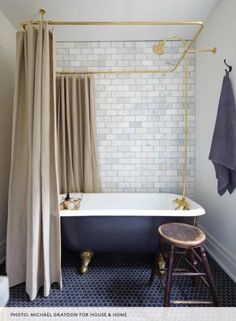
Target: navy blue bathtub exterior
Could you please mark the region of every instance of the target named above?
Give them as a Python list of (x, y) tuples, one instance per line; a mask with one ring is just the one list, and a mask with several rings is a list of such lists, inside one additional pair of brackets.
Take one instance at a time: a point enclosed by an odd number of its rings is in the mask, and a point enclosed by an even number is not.
[(152, 253), (156, 251), (158, 244), (157, 228), (161, 225), (168, 222), (181, 222), (192, 223), (192, 218), (161, 217), (129, 216), (96, 216), (90, 216), (88, 217), (61, 217), (61, 225), (62, 243), (65, 248), (77, 252), (88, 250), (105, 253), (108, 252), (141, 253)]

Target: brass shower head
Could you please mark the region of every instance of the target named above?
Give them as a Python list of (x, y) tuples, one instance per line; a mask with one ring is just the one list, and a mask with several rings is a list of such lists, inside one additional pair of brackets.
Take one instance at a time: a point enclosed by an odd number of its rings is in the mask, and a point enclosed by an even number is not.
[(164, 43), (165, 43), (164, 41), (160, 41), (158, 44), (153, 46), (153, 52), (157, 54), (158, 55), (163, 55), (165, 52)]
[(185, 50), (187, 47), (187, 45), (185, 40), (183, 40), (185, 39), (176, 35), (172, 35), (166, 38), (167, 39), (162, 40), (157, 44), (153, 46), (153, 52), (157, 54), (158, 55), (163, 55), (165, 52), (165, 46), (166, 42), (170, 40), (174, 40), (181, 41), (183, 43)]

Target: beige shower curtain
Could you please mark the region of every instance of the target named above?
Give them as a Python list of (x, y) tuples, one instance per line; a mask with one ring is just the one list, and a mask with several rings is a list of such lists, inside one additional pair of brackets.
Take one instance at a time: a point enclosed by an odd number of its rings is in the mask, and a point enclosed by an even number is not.
[(7, 245), (7, 273), (12, 286), (26, 281), (26, 290), (31, 300), (36, 298), (39, 287), (44, 286), (44, 296), (49, 296), (51, 283), (56, 282), (61, 284), (60, 239), (60, 221), (58, 207), (57, 150), (55, 91), (54, 54), (54, 44), (53, 35), (45, 24), (37, 28), (28, 25), (27, 31), (17, 32), (17, 53), (13, 124), (11, 169), (9, 191), (9, 203)]
[(98, 162), (96, 136), (96, 119), (95, 110), (94, 87), (94, 81), (93, 76), (64, 75), (57, 77), (57, 116), (59, 148), (59, 173), (60, 193), (73, 192), (101, 192), (100, 174)]

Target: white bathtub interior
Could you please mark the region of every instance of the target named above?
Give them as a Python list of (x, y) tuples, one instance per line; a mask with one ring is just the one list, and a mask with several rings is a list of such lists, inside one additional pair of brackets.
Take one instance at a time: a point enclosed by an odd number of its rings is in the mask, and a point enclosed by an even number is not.
[[(199, 216), (205, 214), (204, 208), (190, 199), (188, 199), (190, 206), (190, 210), (175, 210), (176, 206), (174, 202), (175, 199), (181, 197), (181, 196), (175, 194), (161, 193), (81, 193), (77, 194), (71, 194), (72, 198), (81, 198), (80, 210), (60, 210), (60, 216), (124, 216), (179, 216), (177, 217)], [(62, 200), (65, 195), (61, 195)]]

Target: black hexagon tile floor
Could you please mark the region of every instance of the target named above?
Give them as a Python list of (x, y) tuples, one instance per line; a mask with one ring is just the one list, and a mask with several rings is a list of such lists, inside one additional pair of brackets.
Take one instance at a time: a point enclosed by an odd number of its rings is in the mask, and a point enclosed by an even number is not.
[[(89, 306), (94, 307), (98, 306), (103, 307), (109, 306), (130, 307), (158, 307), (163, 305), (163, 294), (158, 277), (150, 288), (148, 285), (148, 280), (150, 273), (152, 259), (149, 255), (128, 254), (130, 255), (119, 254), (113, 255), (109, 254), (95, 254), (90, 264), (88, 275), (81, 276), (79, 273), (81, 262), (79, 254), (64, 251), (62, 258), (63, 288), (60, 292), (58, 285), (53, 285), (50, 296), (47, 298), (43, 297), (43, 291), (40, 289), (38, 296), (32, 303), (26, 294), (24, 283), (11, 288), (9, 306), (16, 307), (49, 307), (47, 306), (85, 307)], [(209, 258), (211, 268), (215, 282), (221, 306), (236, 306), (236, 285), (226, 274), (214, 260)], [(174, 280), (171, 297), (175, 300), (185, 300), (189, 299), (198, 300), (205, 300), (210, 299), (209, 291), (200, 279), (193, 288), (190, 278), (179, 277)], [(0, 274), (4, 274), (4, 266), (0, 266)]]

